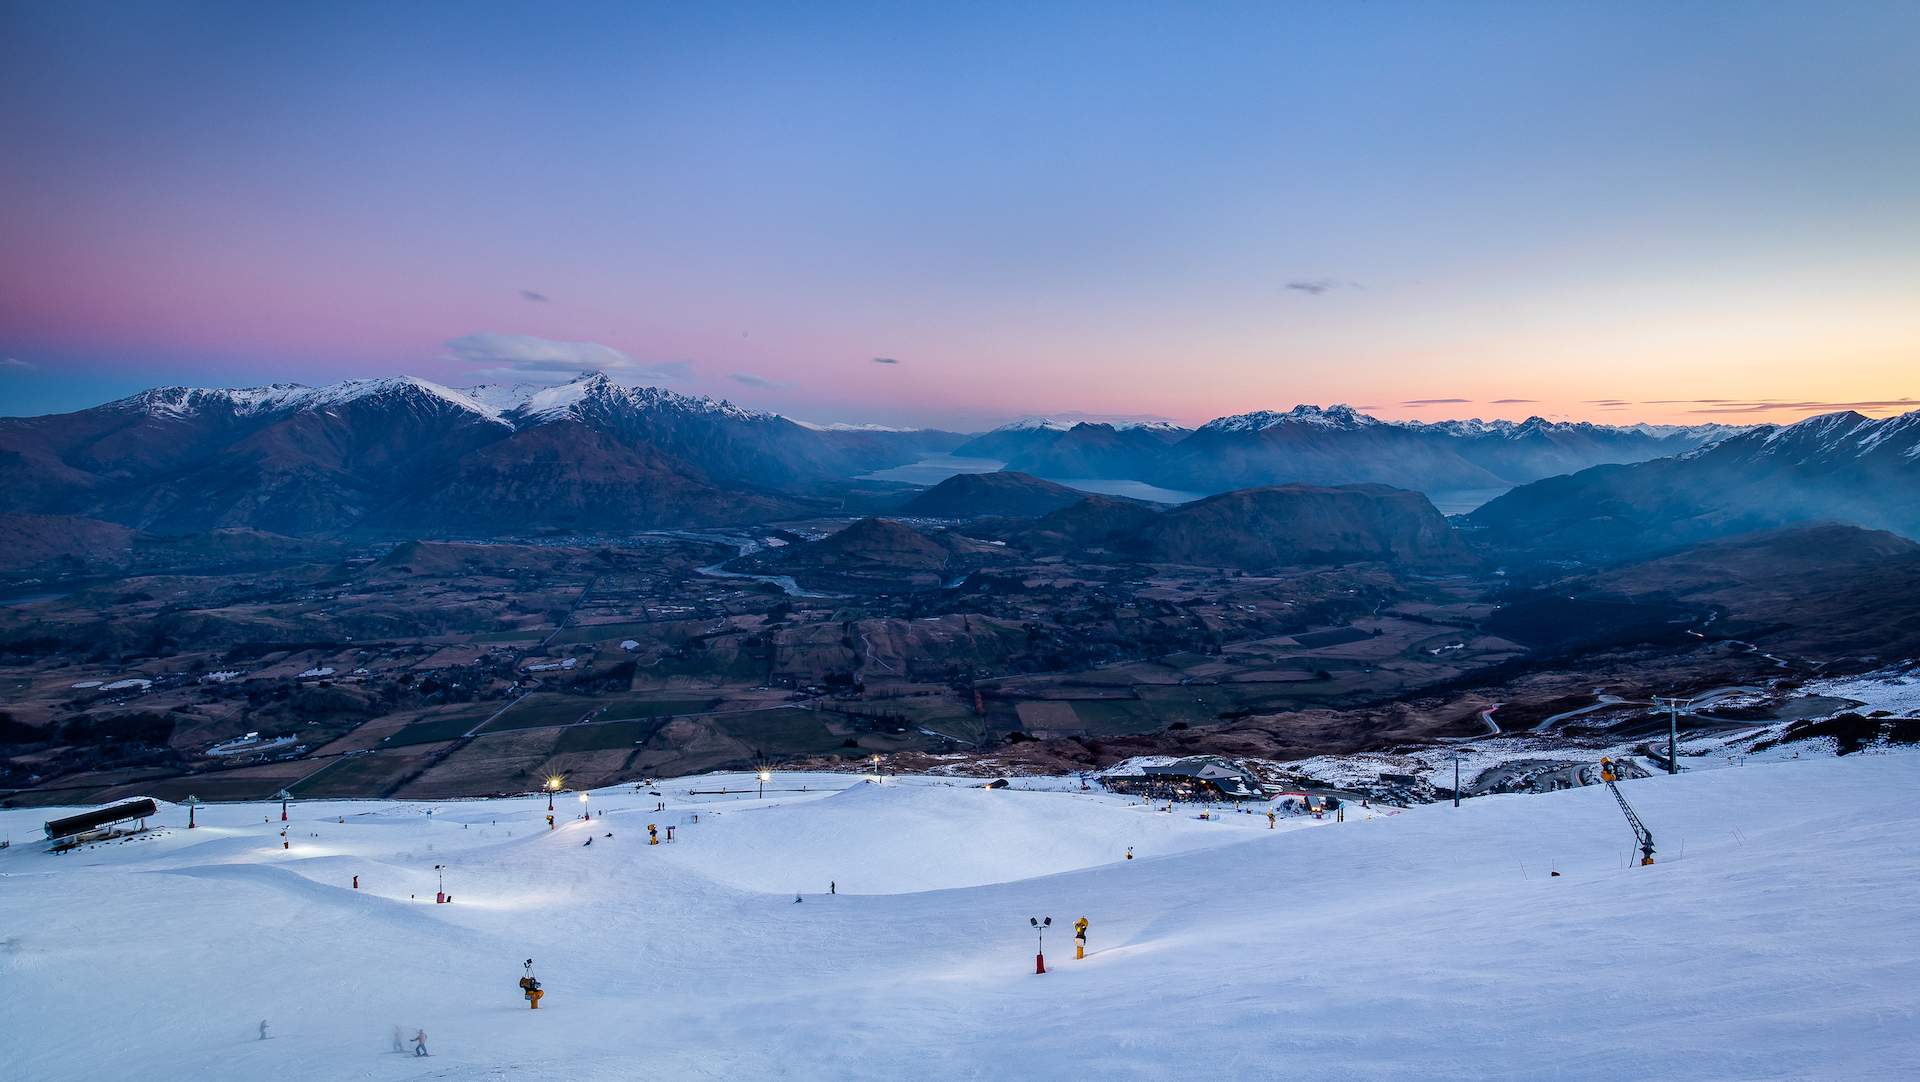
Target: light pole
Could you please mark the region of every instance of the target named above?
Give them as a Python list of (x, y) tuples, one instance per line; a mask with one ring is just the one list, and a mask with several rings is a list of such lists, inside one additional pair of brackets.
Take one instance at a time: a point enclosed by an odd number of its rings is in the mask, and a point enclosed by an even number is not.
[(196, 829), (196, 820), (195, 815), (200, 799), (193, 795), (188, 795), (183, 802), (189, 807), (189, 818), (188, 829)]
[(1052, 924), (1049, 916), (1044, 918), (1036, 918), (1030, 917), (1030, 926), (1036, 931), (1037, 937), (1036, 970), (1037, 975), (1045, 973), (1044, 954), (1044, 931)]
[(588, 808), (589, 794), (583, 791), (579, 796), (579, 801), (582, 808), (582, 820), (589, 819)]
[(289, 818), (288, 813), (288, 802), (290, 799), (290, 794), (287, 790), (283, 789), (275, 795), (275, 798), (280, 800), (282, 804), (282, 810), (281, 818), (283, 822), (287, 822)]
[(547, 778), (546, 783), (549, 799), (548, 812), (554, 812), (554, 796), (560, 789), (563, 779), (558, 775), (554, 775)]
[(1460, 769), (1460, 752), (1454, 749), (1451, 753), (1454, 769), (1453, 805), (1456, 809), (1460, 804), (1460, 788), (1461, 784)]
[(1678, 711), (1690, 705), (1692, 700), (1668, 696), (1666, 697), (1655, 697), (1654, 701), (1658, 704), (1664, 705), (1668, 710), (1670, 718), (1669, 748), (1667, 757), (1669, 775), (1677, 774), (1677, 717)]
[(762, 800), (764, 797), (764, 788), (765, 784), (770, 778), (770, 771), (763, 769), (758, 772), (759, 791), (758, 796)]
[(874, 775), (877, 781), (883, 780), (880, 772), (881, 756), (876, 753), (872, 758), (871, 762)]

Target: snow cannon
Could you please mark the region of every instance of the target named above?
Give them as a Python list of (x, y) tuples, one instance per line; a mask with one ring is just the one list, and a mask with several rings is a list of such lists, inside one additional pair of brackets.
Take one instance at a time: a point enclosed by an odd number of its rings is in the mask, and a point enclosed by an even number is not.
[(1076, 951), (1076, 960), (1083, 960), (1085, 956), (1086, 938), (1090, 923), (1087, 917), (1083, 916), (1074, 923)]
[(527, 1000), (530, 1009), (538, 1010), (540, 1000), (544, 995), (544, 991), (532, 971), (532, 960), (528, 959), (525, 963), (524, 972), (518, 983), (523, 992), (523, 997)]
[(659, 845), (660, 841), (656, 824), (649, 823), (647, 829), (649, 836), (649, 845)]
[(1043, 919), (1030, 917), (1030, 926), (1036, 930), (1037, 937), (1036, 968), (1036, 975), (1042, 975), (1046, 973), (1044, 958), (1044, 931), (1051, 926), (1051, 917), (1049, 916)]

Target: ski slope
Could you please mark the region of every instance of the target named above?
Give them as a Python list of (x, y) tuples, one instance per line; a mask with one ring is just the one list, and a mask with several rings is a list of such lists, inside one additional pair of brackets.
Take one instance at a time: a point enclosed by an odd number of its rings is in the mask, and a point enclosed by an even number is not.
[[(61, 1079), (1156, 1079), (1195, 1075), (1240, 1079), (1902, 1079), (1920, 1077), (1920, 797), (1920, 754), (1866, 754), (1641, 779), (1622, 786), (1658, 839), (1660, 864), (1631, 867), (1629, 831), (1605, 789), (1491, 797), (1336, 822), (1166, 813), (1102, 793), (966, 789), (948, 780), (779, 775), (762, 801), (742, 775), (593, 792), (589, 825), (572, 793), (559, 799), (560, 830), (545, 829), (545, 800), (296, 803), (284, 851), (276, 805), (209, 805), (189, 833), (183, 807), (162, 810), (163, 830), (54, 857), (35, 840), (48, 811), (0, 810), (0, 984), (9, 991), (0, 1026), (8, 1078)], [(539, 1012), (527, 1011), (514, 982), (531, 956), (548, 994)], [(426, 1029), (431, 1059), (390, 1052), (393, 1027)], [(1048, 975), (1034, 976), (1030, 916), (1049, 916)], [(1067, 924), (1091, 919), (1090, 956), (1075, 962)], [(672, 845), (646, 846), (646, 823), (676, 826)], [(445, 864), (453, 904), (434, 905), (435, 864)]]

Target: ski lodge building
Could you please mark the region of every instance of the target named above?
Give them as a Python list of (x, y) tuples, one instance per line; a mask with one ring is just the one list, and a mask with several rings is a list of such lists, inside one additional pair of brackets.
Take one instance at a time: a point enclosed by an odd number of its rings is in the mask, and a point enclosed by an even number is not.
[(1255, 775), (1236, 764), (1217, 756), (1193, 756), (1158, 765), (1145, 765), (1127, 771), (1102, 775), (1100, 780), (1109, 791), (1143, 796), (1152, 799), (1195, 801), (1238, 800), (1267, 800), (1269, 795)]

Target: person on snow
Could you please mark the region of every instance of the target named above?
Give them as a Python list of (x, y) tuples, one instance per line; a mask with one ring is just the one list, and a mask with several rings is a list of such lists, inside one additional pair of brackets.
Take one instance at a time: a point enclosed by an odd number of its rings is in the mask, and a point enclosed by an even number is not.
[(405, 1050), (403, 1032), (400, 1026), (396, 1025), (392, 1028), (391, 1041), (391, 1051), (394, 1053), (403, 1053)]
[(834, 895), (837, 894), (837, 883), (833, 881), (830, 881), (830, 895)]
[(415, 1057), (424, 1057), (430, 1054), (426, 1049), (426, 1036), (423, 1029), (418, 1029), (413, 1039)]

